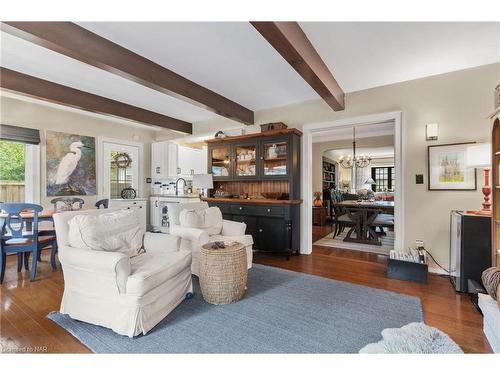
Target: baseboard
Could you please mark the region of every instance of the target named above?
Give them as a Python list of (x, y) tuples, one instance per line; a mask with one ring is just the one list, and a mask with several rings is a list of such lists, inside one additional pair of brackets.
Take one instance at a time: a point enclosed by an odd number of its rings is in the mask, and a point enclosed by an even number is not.
[(437, 266), (433, 266), (429, 265), (428, 272), (433, 274), (444, 275), (448, 276), (450, 274)]

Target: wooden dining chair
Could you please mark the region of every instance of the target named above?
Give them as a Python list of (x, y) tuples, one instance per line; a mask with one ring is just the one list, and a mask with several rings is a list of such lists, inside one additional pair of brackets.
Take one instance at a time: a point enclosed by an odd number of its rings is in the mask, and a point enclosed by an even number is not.
[(98, 209), (104, 208), (102, 209), (107, 209), (109, 205), (109, 199), (101, 199), (95, 203), (95, 207)]
[[(25, 203), (1, 203), (0, 210), (6, 213), (6, 217), (1, 218), (0, 227), (0, 283), (3, 283), (5, 273), (7, 254), (17, 254), (18, 268), (18, 272), (21, 272), (24, 257), (24, 266), (27, 271), (29, 268), (29, 255), (32, 254), (32, 263), (30, 275), (30, 280), (34, 281), (37, 269), (37, 263), (41, 249), (50, 245), (52, 246), (51, 257), (51, 264), (53, 269), (56, 269), (55, 259), (57, 251), (57, 242), (55, 236), (39, 236), (38, 223), (39, 225), (39, 214), (43, 209), (43, 207), (35, 204)], [(31, 230), (26, 231), (26, 219), (21, 216), (22, 211), (33, 211), (33, 216)]]
[(80, 198), (74, 197), (57, 197), (59, 198), (55, 198), (50, 201), (54, 206), (54, 210), (58, 212), (63, 211), (71, 211), (78, 210), (82, 209), (84, 204), (84, 200)]

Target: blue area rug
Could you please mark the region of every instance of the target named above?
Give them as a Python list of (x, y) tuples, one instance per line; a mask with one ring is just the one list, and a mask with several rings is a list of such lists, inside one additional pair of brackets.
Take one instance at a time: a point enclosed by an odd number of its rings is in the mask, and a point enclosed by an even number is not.
[(47, 316), (68, 331), (95, 353), (356, 353), (366, 345), (382, 339), (381, 333), (384, 328), (401, 327), (411, 322), (424, 321), (419, 298), (271, 267), (254, 264), (249, 272), (248, 291), (240, 302), (228, 305), (216, 306), (206, 303), (201, 296), (196, 277), (195, 282), (196, 293), (194, 299), (186, 300), (145, 336), (139, 336), (133, 339), (119, 335), (108, 329), (74, 320), (67, 316), (54, 311)]

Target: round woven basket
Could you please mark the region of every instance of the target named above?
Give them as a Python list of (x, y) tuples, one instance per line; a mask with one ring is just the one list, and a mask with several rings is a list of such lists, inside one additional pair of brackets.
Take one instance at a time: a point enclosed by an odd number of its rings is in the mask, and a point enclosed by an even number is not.
[(199, 276), (201, 292), (205, 300), (209, 303), (219, 305), (232, 303), (241, 299), (245, 293), (248, 272), (247, 267), (247, 256), (245, 246), (240, 243), (235, 244), (222, 249), (211, 249), (212, 244), (208, 243), (202, 247), (200, 255), (200, 272)]

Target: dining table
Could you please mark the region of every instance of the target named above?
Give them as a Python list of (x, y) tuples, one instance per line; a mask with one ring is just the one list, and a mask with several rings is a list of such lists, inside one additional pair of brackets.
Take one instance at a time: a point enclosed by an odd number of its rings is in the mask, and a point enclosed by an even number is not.
[(376, 232), (374, 223), (379, 214), (386, 213), (384, 214), (394, 215), (394, 201), (370, 201), (344, 200), (335, 204), (342, 208), (348, 216), (352, 223), (351, 227), (343, 240), (343, 241), (377, 245), (380, 246), (381, 244), (378, 233)]

